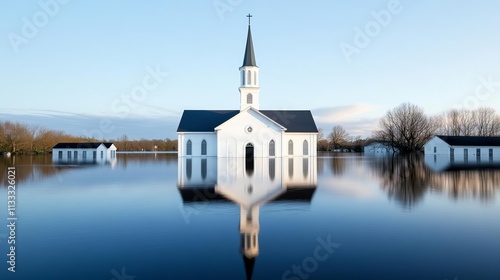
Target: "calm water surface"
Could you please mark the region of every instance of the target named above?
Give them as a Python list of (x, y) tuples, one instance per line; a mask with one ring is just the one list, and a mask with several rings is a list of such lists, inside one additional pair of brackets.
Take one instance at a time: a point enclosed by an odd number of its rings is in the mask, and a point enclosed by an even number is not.
[[(0, 193), (0, 254), (2, 261), (0, 279), (113, 279), (117, 280), (166, 279), (464, 279), (500, 279), (500, 205), (497, 200), (500, 187), (500, 170), (496, 164), (480, 167), (449, 164), (446, 160), (431, 158), (408, 159), (376, 158), (352, 154), (323, 154), (317, 158), (263, 159), (247, 162), (242, 159), (193, 158), (180, 160), (172, 154), (118, 154), (116, 161), (97, 165), (77, 165), (52, 163), (50, 157), (36, 156), (20, 156), (12, 158), (0, 158), (2, 189)], [(17, 179), (16, 273), (7, 272), (7, 196), (6, 179), (8, 166), (16, 166)]]

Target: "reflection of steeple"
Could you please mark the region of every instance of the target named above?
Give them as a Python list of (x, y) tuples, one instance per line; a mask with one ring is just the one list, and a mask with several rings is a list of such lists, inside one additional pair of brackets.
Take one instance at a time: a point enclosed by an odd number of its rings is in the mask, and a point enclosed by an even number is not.
[(241, 248), (240, 250), (243, 255), (244, 259), (245, 268), (247, 279), (251, 279), (253, 273), (253, 269), (255, 262), (255, 260), (259, 253), (258, 237), (259, 233), (259, 206), (256, 206), (249, 209), (242, 206), (240, 208), (240, 226)]
[(245, 269), (246, 275), (247, 276), (246, 279), (248, 280), (252, 279), (253, 271), (255, 263), (256, 258), (248, 258), (245, 256), (243, 257)]
[[(284, 160), (277, 158), (256, 158), (250, 163), (244, 158), (215, 158), (209, 158), (205, 164), (197, 163), (203, 159), (193, 158), (192, 169), (188, 165), (186, 159), (179, 158), (178, 186), (184, 203), (217, 203), (225, 201), (230, 201), (240, 206), (240, 222), (239, 226), (240, 242), (240, 251), (243, 256), (245, 271), (247, 279), (251, 279), (256, 259), (260, 252), (259, 241), (260, 225), (259, 221), (260, 207), (265, 204), (277, 201), (293, 201), (300, 204), (309, 204), (316, 189), (317, 179), (316, 161), (299, 157), (288, 160)], [(291, 178), (285, 170), (301, 175)], [(204, 180), (203, 172), (209, 175)]]
[(258, 239), (259, 229), (259, 206), (255, 206), (249, 209), (242, 206), (240, 208), (240, 224), (241, 246), (241, 252), (248, 258), (255, 258), (259, 253)]

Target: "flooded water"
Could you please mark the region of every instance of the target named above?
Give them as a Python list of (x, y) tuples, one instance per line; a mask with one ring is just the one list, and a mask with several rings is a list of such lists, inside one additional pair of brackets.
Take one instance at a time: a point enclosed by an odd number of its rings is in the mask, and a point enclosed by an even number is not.
[[(500, 279), (500, 205), (498, 201), (500, 186), (500, 165), (493, 163), (487, 165), (457, 164), (441, 158), (410, 158), (371, 157), (354, 154), (323, 154), (316, 158), (256, 159), (252, 162), (241, 159), (191, 158), (178, 159), (175, 154), (119, 154), (113, 162), (80, 165), (52, 163), (50, 156), (22, 156), (0, 159), (0, 175), (3, 187), (0, 193), (0, 253), (3, 265), (0, 274), (0, 279), (112, 279), (116, 280), (169, 279)], [(16, 185), (15, 272), (8, 271), (10, 257), (8, 208), (7, 167), (16, 167)]]

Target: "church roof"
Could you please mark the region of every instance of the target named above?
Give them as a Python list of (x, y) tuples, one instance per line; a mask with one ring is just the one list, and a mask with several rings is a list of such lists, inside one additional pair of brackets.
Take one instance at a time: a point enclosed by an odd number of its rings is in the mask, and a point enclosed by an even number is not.
[(307, 110), (260, 110), (260, 112), (281, 125), (287, 129), (286, 133), (297, 132), (319, 132), (314, 121), (311, 111)]
[[(238, 114), (240, 110), (185, 110), (183, 114), (177, 130), (177, 132), (213, 132), (216, 127)], [(317, 128), (311, 113), (309, 110), (262, 110), (258, 111), (287, 129), (285, 133), (302, 132), (318, 132)]]
[(493, 137), (471, 136), (449, 136), (437, 135), (437, 137), (441, 139), (448, 144), (452, 146), (500, 146), (500, 137)]
[(216, 127), (223, 123), (234, 116), (240, 112), (237, 110), (185, 110), (182, 116), (178, 127), (177, 132), (214, 132), (215, 127)]
[(254, 51), (250, 25), (249, 25), (248, 29), (247, 42), (246, 47), (243, 64), (242, 66), (257, 66), (256, 63)]

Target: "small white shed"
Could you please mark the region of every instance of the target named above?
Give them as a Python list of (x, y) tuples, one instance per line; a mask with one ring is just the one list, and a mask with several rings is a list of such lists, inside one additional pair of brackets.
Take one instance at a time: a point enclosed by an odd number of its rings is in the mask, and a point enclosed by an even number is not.
[(385, 142), (379, 141), (375, 141), (371, 143), (365, 146), (364, 146), (363, 150), (365, 154), (369, 154), (382, 155), (397, 153), (397, 150), (387, 143)]
[(54, 146), (52, 152), (52, 158), (53, 162), (70, 162), (81, 163), (104, 162), (116, 158), (116, 152), (117, 148), (113, 143), (107, 142), (85, 142), (81, 143), (59, 143)]

